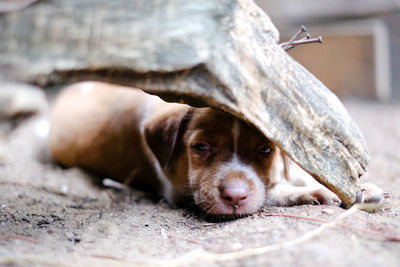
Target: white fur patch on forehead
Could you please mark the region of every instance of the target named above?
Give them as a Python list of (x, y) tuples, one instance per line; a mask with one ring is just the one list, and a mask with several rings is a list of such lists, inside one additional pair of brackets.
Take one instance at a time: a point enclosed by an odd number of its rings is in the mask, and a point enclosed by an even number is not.
[(221, 181), (219, 180), (225, 179), (228, 174), (234, 172), (242, 172), (248, 180), (253, 182), (257, 186), (264, 187), (263, 183), (256, 173), (252, 167), (252, 166), (245, 164), (241, 162), (240, 161), (236, 153), (234, 153), (232, 159), (228, 162), (221, 165), (218, 169), (215, 176), (216, 181)]
[(240, 131), (239, 127), (239, 123), (237, 119), (234, 119), (232, 129), (233, 142), (234, 146), (234, 150), (235, 156), (238, 151), (238, 140), (240, 132), (238, 131)]

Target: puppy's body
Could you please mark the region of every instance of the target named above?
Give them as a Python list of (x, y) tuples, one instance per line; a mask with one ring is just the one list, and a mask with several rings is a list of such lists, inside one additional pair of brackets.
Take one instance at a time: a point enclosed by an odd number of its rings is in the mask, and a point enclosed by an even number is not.
[(65, 166), (79, 166), (127, 184), (131, 184), (141, 189), (159, 192), (171, 201), (170, 183), (164, 179), (160, 165), (149, 148), (144, 137), (144, 126), (147, 121), (154, 120), (155, 125), (171, 118), (179, 114), (185, 113), (189, 106), (174, 104), (168, 104), (157, 97), (146, 94), (140, 90), (132, 90), (102, 83), (86, 82), (70, 87), (61, 94), (54, 105), (51, 120), (51, 128), (49, 140), (51, 156)]
[[(314, 181), (313, 186), (295, 187), (282, 178), (282, 164), (281, 152), (277, 147), (254, 128), (228, 114), (209, 108), (193, 108), (186, 105), (166, 103), (157, 97), (146, 94), (138, 89), (129, 88), (94, 82), (87, 82), (74, 85), (64, 91), (56, 102), (53, 109), (49, 142), (53, 158), (66, 166), (79, 166), (120, 181), (140, 188), (154, 191), (165, 197), (170, 203), (181, 203), (191, 199), (206, 212), (214, 214), (250, 214), (256, 212), (264, 203), (283, 206), (308, 203), (335, 204), (341, 203), (336, 195)], [(312, 179), (303, 171), (305, 179)]]

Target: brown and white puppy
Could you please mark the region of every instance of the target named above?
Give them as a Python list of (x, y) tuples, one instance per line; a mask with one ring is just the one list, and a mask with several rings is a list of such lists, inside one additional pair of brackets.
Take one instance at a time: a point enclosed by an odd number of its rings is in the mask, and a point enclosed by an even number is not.
[(53, 107), (49, 144), (51, 155), (57, 161), (66, 166), (79, 166), (99, 174), (142, 189), (156, 192), (165, 198), (170, 204), (184, 204), (194, 200), (195, 204), (207, 213), (223, 215), (239, 215), (255, 213), (263, 204), (284, 206), (300, 204), (319, 204), (338, 205), (341, 201), (336, 195), (315, 181), (296, 165), (289, 179), (285, 179), (282, 156), (278, 147), (251, 126), (226, 113), (210, 108), (193, 108), (187, 105), (167, 103), (157, 97), (145, 93), (141, 90), (96, 82), (84, 82), (69, 87), (60, 95)]

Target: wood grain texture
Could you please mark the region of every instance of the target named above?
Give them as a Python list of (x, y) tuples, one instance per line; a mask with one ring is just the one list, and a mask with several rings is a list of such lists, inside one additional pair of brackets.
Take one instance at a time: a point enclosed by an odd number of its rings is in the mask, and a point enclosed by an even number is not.
[(0, 78), (39, 84), (43, 86), (63, 84), (84, 80), (99, 80), (138, 87), (150, 93), (157, 94), (170, 101), (183, 101), (195, 105), (208, 105), (225, 110), (254, 125), (286, 152), (290, 157), (318, 180), (339, 195), (345, 204), (353, 204), (358, 187), (358, 179), (365, 171), (369, 159), (362, 134), (339, 100), (319, 81), (278, 46), (278, 32), (266, 14), (251, 1), (245, 0), (196, 1), (174, 0), (165, 1), (145, 0), (130, 1), (126, 0), (103, 1), (97, 0), (50, 0), (38, 3), (21, 11), (0, 16)]

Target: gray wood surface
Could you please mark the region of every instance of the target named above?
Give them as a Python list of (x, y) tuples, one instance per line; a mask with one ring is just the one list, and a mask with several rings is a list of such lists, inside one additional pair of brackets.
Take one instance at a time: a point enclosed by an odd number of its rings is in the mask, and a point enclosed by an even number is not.
[(276, 143), (295, 161), (322, 183), (338, 194), (346, 204), (353, 204), (358, 187), (358, 179), (365, 171), (368, 161), (366, 147), (361, 133), (339, 100), (319, 81), (278, 46), (278, 32), (266, 14), (251, 1), (245, 0), (196, 1), (176, 0), (161, 1), (151, 0), (130, 1), (126, 0), (49, 0), (39, 2), (25, 9), (0, 16), (0, 78), (38, 84), (44, 86), (65, 84), (83, 80), (99, 80), (138, 87), (172, 101), (182, 100), (195, 105), (209, 105), (223, 109), (251, 123)]

